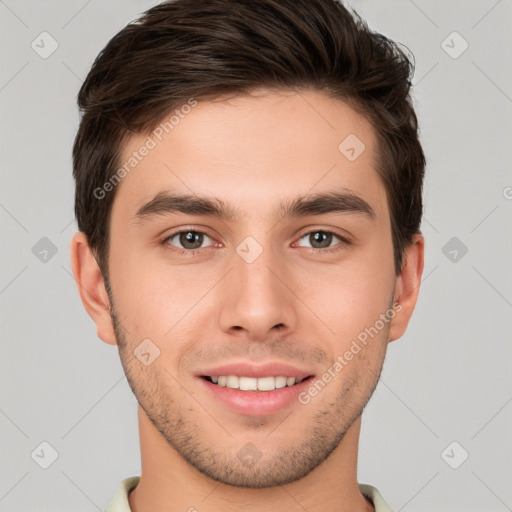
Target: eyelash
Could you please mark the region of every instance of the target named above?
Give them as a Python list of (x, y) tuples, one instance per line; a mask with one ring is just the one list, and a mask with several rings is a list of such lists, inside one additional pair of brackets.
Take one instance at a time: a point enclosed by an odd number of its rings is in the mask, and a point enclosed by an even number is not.
[[(344, 247), (351, 245), (351, 242), (346, 238), (334, 231), (321, 229), (313, 229), (301, 235), (298, 240), (300, 240), (306, 236), (315, 233), (331, 234), (338, 238), (341, 242), (331, 247), (322, 249), (314, 248), (303, 248), (305, 249), (309, 249), (309, 252), (316, 253), (328, 253), (328, 254), (339, 251)], [(207, 233), (198, 230), (190, 229), (184, 229), (172, 233), (164, 238), (160, 243), (170, 250), (178, 254), (185, 254), (192, 257), (196, 252), (209, 248), (189, 249), (180, 249), (167, 243), (170, 240), (179, 234), (192, 232), (193, 233), (203, 234), (211, 238)]]

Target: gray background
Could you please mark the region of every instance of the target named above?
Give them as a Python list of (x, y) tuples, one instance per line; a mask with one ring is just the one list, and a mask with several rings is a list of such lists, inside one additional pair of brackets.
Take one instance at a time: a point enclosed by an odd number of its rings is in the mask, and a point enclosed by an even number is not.
[[(426, 264), (418, 305), (406, 335), (390, 345), (381, 381), (363, 416), (358, 481), (375, 485), (395, 511), (512, 511), (512, 452), (511, 321), (512, 186), (511, 153), (512, 73), (510, 63), (512, 5), (510, 0), (452, 1), (399, 0), (386, 2), (355, 0), (350, 3), (377, 30), (407, 46), (416, 57), (415, 99), (428, 166), (425, 187), (425, 216), (422, 229), (426, 239)], [(75, 97), (96, 55), (118, 30), (156, 2), (137, 0), (74, 0), (70, 1), (0, 0), (2, 57), (0, 62), (1, 168), (0, 212), (2, 244), (0, 286), (1, 336), (1, 436), (0, 511), (103, 511), (123, 477), (141, 474), (135, 401), (124, 376), (116, 349), (96, 338), (95, 326), (82, 307), (71, 272), (68, 243), (77, 228), (74, 218), (71, 148), (79, 120)], [(59, 46), (48, 56), (54, 42)]]

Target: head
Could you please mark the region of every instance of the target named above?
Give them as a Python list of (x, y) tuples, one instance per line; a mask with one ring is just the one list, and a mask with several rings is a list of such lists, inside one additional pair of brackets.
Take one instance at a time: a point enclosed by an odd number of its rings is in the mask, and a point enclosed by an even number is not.
[[(130, 384), (148, 418), (173, 448), (203, 474), (232, 485), (264, 487), (296, 480), (318, 466), (336, 449), (369, 400), (378, 381), (388, 342), (403, 335), (415, 305), (423, 263), (423, 241), (420, 231), (425, 161), (409, 91), (413, 64), (395, 43), (369, 29), (362, 19), (335, 0), (178, 0), (157, 5), (118, 33), (100, 53), (79, 92), (78, 103), (83, 115), (72, 153), (76, 185), (75, 210), (79, 229), (72, 246), (73, 269), (85, 307), (96, 323), (99, 337), (117, 346)], [(270, 415), (226, 412), (223, 404), (207, 402), (203, 373), (226, 362), (263, 363), (276, 360), (294, 365), (313, 376), (298, 405)], [(245, 467), (237, 453), (249, 443), (256, 447), (261, 457), (255, 467)], [(141, 345), (153, 355), (151, 364), (142, 364), (136, 353)], [(335, 374), (319, 392), (310, 389), (328, 371)]]

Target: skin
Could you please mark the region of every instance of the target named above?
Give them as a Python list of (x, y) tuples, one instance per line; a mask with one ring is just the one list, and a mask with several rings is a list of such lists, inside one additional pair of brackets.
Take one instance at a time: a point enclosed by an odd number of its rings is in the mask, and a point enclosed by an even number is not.
[[(388, 343), (403, 336), (416, 303), (423, 268), (424, 240), (420, 233), (406, 249), (401, 275), (395, 276), (389, 211), (384, 187), (375, 169), (376, 137), (372, 126), (346, 104), (313, 91), (263, 91), (253, 94), (200, 102), (118, 185), (112, 211), (110, 258), (110, 299), (104, 281), (84, 233), (76, 232), (71, 245), (72, 268), (84, 306), (96, 325), (99, 339), (118, 347), (127, 378), (139, 402), (138, 412), (142, 468), (141, 481), (128, 497), (132, 511), (276, 511), (366, 511), (374, 509), (357, 488), (357, 462), (361, 415), (378, 382)], [(305, 405), (297, 402), (275, 414), (258, 417), (239, 414), (207, 395), (195, 374), (206, 362), (212, 366), (235, 361), (278, 361), (313, 370), (318, 377), (349, 349), (351, 342), (396, 301), (400, 310), (315, 398)], [(215, 197), (240, 210), (236, 222), (182, 213), (161, 215), (141, 223), (133, 219), (138, 209), (162, 190)], [(360, 213), (349, 212), (276, 219), (273, 211), (285, 198), (342, 189), (349, 190), (369, 203), (377, 215), (373, 220)], [(172, 252), (192, 246), (178, 237), (159, 243), (182, 227), (208, 235), (195, 255)], [(348, 134), (355, 134), (367, 147), (352, 163), (337, 148)], [(236, 253), (236, 247), (250, 235), (264, 250), (250, 265)], [(309, 234), (328, 229), (351, 238), (348, 246), (335, 236), (327, 247), (340, 249), (328, 254)], [(161, 354), (147, 367), (133, 353), (142, 340), (150, 338)], [(262, 456), (252, 467), (243, 466), (236, 454), (250, 441)], [(147, 135), (133, 135), (124, 149), (123, 162), (145, 142)]]

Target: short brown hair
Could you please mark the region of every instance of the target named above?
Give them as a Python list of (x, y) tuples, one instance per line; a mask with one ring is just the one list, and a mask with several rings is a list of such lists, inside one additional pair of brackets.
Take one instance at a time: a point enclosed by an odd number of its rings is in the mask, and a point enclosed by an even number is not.
[(371, 31), (360, 17), (335, 0), (169, 0), (152, 8), (113, 37), (97, 57), (78, 94), (78, 103), (82, 116), (73, 148), (73, 174), (76, 182), (75, 211), (79, 230), (85, 233), (107, 283), (110, 218), (116, 188), (100, 199), (95, 192), (115, 175), (125, 141), (133, 133), (151, 133), (166, 115), (192, 98), (198, 100), (233, 93), (246, 93), (259, 87), (283, 90), (306, 89), (324, 92), (333, 98), (345, 101), (368, 119), (376, 131), (378, 143), (377, 171), (385, 185), (390, 214), (396, 275), (400, 274), (404, 249), (419, 230), (422, 214), (422, 193), (425, 159), (418, 137), (417, 119), (410, 97), (411, 77), (415, 66), (398, 45), (381, 34)]

